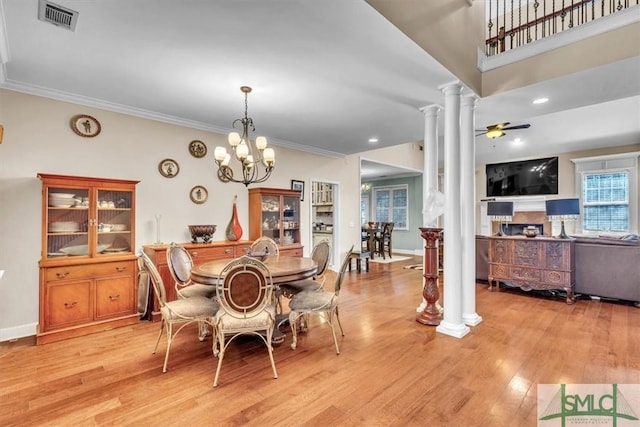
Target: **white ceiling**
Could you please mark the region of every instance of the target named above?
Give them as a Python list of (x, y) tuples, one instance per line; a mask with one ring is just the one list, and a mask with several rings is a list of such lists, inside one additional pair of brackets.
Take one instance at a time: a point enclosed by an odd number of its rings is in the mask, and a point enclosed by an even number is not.
[[(253, 91), (249, 96), (249, 116), (255, 120), (256, 132), (277, 145), (328, 154), (342, 155), (422, 140), (424, 133), (424, 119), (419, 107), (444, 103), (438, 87), (456, 78), (362, 0), (253, 0), (229, 1), (111, 0), (107, 1), (59, 0), (55, 2), (80, 13), (75, 33), (38, 20), (38, 0), (0, 0), (0, 57), (3, 63), (0, 78), (2, 87), (212, 131), (228, 133), (234, 119), (243, 116), (244, 102), (239, 86), (252, 85)], [(497, 122), (532, 123), (529, 130), (512, 131), (498, 140), (477, 137), (477, 163), (607, 146), (640, 142), (640, 57), (618, 63), (479, 100), (475, 114), (478, 129)], [(533, 107), (530, 100), (539, 95), (550, 96), (550, 103)], [(514, 136), (522, 139), (520, 146), (511, 146)], [(367, 140), (376, 136), (380, 142), (372, 146)]]

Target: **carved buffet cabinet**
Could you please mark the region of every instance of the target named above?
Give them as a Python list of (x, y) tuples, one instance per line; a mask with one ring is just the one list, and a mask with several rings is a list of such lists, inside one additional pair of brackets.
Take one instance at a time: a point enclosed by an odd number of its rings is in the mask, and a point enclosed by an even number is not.
[(303, 253), (303, 247), (301, 243), (300, 212), (300, 192), (295, 190), (266, 188), (250, 188), (249, 193), (249, 237), (252, 241), (264, 236), (272, 238), (279, 245), (280, 256), (288, 256), (301, 257)]
[(131, 181), (44, 174), (37, 174), (42, 183), (42, 251), (39, 266), (40, 285), (39, 322), (36, 343), (40, 344), (139, 322), (136, 305), (137, 291), (136, 281), (137, 271), (135, 249), (135, 187), (138, 181)]
[[(192, 258), (195, 266), (211, 261), (223, 259), (231, 259), (239, 257), (247, 253), (251, 245), (251, 241), (216, 241), (208, 243), (179, 243), (188, 251)], [(166, 252), (170, 245), (164, 244), (155, 244), (153, 245), (144, 245), (143, 250), (149, 257), (156, 267), (165, 285), (167, 301), (178, 299), (175, 288), (175, 283), (170, 273), (166, 258)], [(156, 321), (160, 320), (160, 307), (151, 287), (150, 291), (149, 310), (151, 320)]]
[(500, 282), (505, 282), (519, 287), (524, 290), (549, 290), (558, 289), (566, 291), (566, 301), (568, 305), (575, 302), (574, 290), (575, 282), (574, 241), (570, 239), (562, 239), (546, 237), (529, 238), (522, 236), (490, 236), (489, 241), (489, 272), (488, 279), (490, 291), (494, 281), (498, 291)]

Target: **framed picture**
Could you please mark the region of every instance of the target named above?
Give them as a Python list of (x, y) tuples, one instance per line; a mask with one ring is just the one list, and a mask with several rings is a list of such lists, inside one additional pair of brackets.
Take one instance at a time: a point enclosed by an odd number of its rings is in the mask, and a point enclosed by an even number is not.
[(159, 164), (158, 168), (161, 175), (167, 178), (172, 178), (176, 176), (179, 172), (179, 165), (174, 159), (166, 159), (162, 160)]
[(189, 151), (192, 156), (197, 158), (201, 158), (205, 156), (207, 153), (207, 148), (203, 141), (198, 140), (194, 140), (190, 142), (189, 147)]
[(300, 191), (300, 200), (303, 201), (304, 199), (304, 181), (296, 180), (291, 180), (291, 189), (294, 190)]
[(89, 115), (79, 114), (72, 117), (70, 121), (70, 125), (73, 131), (78, 135), (82, 137), (94, 137), (98, 135), (101, 130), (101, 126), (97, 119)]
[(190, 191), (190, 198), (192, 202), (198, 204), (202, 204), (206, 201), (208, 197), (208, 193), (207, 189), (203, 186), (199, 185), (193, 187)]

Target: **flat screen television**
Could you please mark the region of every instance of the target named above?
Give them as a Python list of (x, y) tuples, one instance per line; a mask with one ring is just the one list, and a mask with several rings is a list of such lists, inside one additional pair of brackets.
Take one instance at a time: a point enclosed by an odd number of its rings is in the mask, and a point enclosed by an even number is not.
[(487, 197), (510, 196), (539, 195), (558, 194), (558, 157), (551, 157), (538, 159), (492, 164), (486, 164)]

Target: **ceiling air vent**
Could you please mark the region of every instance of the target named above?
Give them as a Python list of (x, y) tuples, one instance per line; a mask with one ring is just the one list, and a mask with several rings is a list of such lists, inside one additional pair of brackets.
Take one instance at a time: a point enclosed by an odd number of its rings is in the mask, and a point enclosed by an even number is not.
[(39, 0), (38, 19), (75, 32), (75, 29), (79, 13), (46, 0)]

